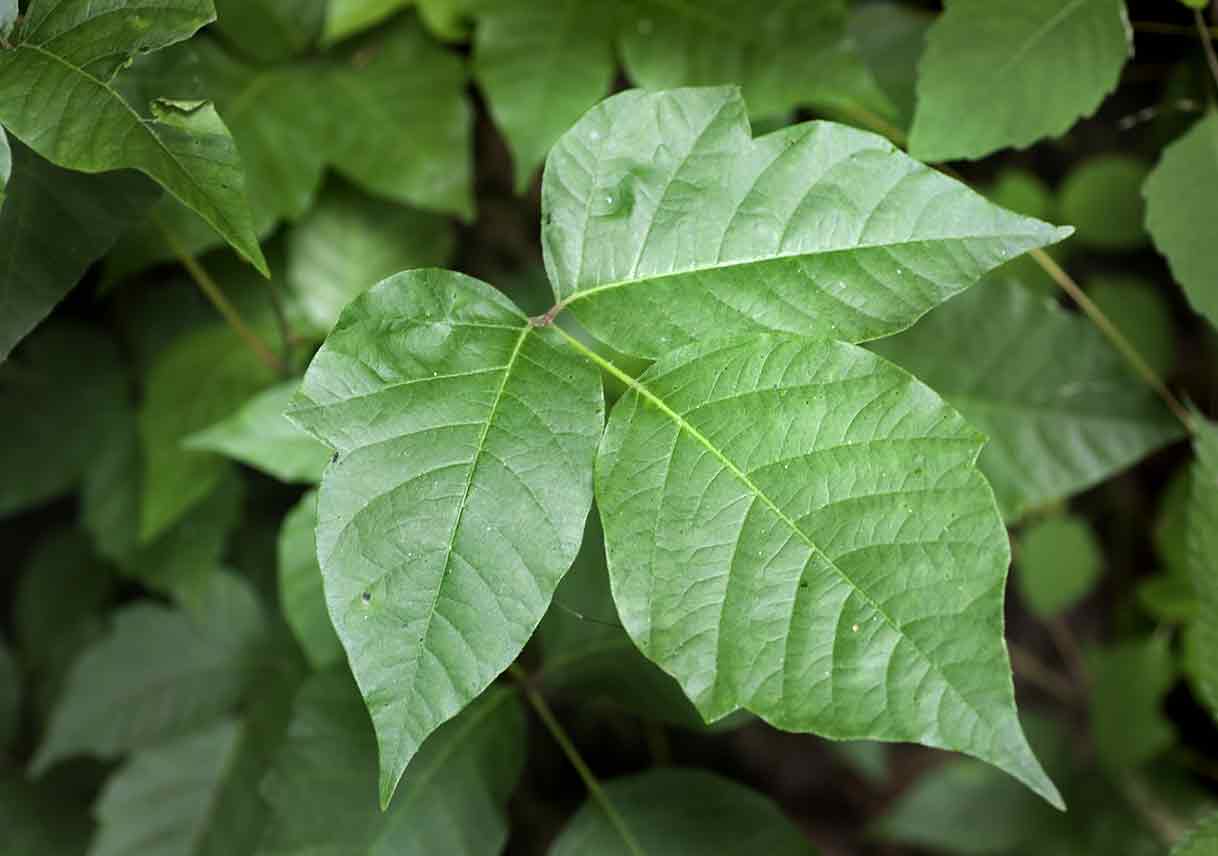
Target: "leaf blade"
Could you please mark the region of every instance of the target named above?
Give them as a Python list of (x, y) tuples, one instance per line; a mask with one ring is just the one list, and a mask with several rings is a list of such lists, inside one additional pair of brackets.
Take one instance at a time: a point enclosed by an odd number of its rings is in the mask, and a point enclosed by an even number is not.
[[(603, 395), (596, 370), (566, 350), (554, 332), (534, 327), (508, 300), (486, 285), (458, 274), (434, 270), (399, 273), (364, 294), (349, 306), (306, 373), (292, 418), (339, 452), (322, 479), (317, 544), (330, 615), (372, 713), (382, 756), (381, 802), (387, 803), (400, 776), (425, 737), (475, 697), (513, 661), (541, 619), (555, 587), (576, 556), (591, 499), (591, 465), (603, 418)], [(494, 568), (494, 585), (482, 577)]]
[[(1030, 752), (1016, 718), (1009, 666), (1002, 638), (1002, 593), (1010, 548), (989, 487), (974, 466), (982, 439), (931, 391), (900, 370), (844, 343), (772, 336), (727, 340), (681, 350), (651, 367), (614, 408), (597, 459), (597, 498), (604, 524), (613, 592), (624, 626), (643, 652), (677, 679), (705, 718), (712, 721), (743, 706), (782, 728), (848, 738), (909, 740), (970, 753), (1006, 770), (1056, 806), (1061, 798)], [(924, 708), (924, 694), (893, 676), (904, 674), (937, 688), (938, 710)], [(892, 565), (914, 580), (908, 595), (884, 571)]]

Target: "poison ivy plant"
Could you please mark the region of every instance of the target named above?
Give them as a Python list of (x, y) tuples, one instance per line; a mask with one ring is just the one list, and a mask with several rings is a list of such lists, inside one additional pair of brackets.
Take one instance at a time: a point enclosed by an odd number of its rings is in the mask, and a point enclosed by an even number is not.
[[(983, 440), (926, 386), (848, 341), (893, 333), (1012, 254), (1069, 234), (996, 208), (950, 180), (903, 157), (880, 138), (817, 122), (751, 142), (740, 95), (732, 89), (691, 89), (613, 97), (576, 125), (552, 152), (545, 176), (543, 238), (558, 305), (532, 321), (486, 284), (448, 272), (416, 271), (388, 279), (349, 305), (309, 368), (290, 416), (338, 452), (321, 482), (317, 544), (329, 611), (372, 715), (380, 746), (382, 805), (425, 736), (471, 701), (519, 654), (576, 554), (591, 498), (592, 453), (599, 438), (595, 477), (614, 596), (626, 630), (643, 653), (675, 677), (708, 722), (744, 707), (783, 727), (847, 738), (910, 740), (967, 751), (1001, 766), (1052, 801), (1059, 800), (1020, 733), (1001, 633), (1001, 593), (1009, 549), (989, 488), (974, 465)], [(671, 352), (636, 380), (548, 321), (567, 304), (610, 345), (648, 356)], [(628, 386), (601, 440), (602, 396), (594, 362)], [(849, 186), (850, 205), (799, 204), (840, 198)]]
[(136, 54), (155, 50), (185, 39), (216, 17), (210, 0), (168, 0), (154, 8), (132, 0), (98, 6), (84, 0), (33, 0), (15, 34), (15, 44), (0, 50), (0, 125), (48, 160), (62, 167), (89, 173), (131, 168), (145, 172), (196, 213), (264, 274), (268, 272), (246, 207), (240, 158), (227, 128), (209, 103), (159, 99), (150, 104), (147, 117), (128, 104), (114, 87), (113, 79)]
[(1132, 47), (1132, 33), (1122, 0), (947, 0), (945, 12), (930, 28), (918, 75), (918, 102), (910, 135), (910, 151), (917, 158), (934, 161), (981, 157), (1008, 146), (1023, 148), (1041, 139), (1065, 133), (1080, 117), (1089, 116), (1115, 87)]

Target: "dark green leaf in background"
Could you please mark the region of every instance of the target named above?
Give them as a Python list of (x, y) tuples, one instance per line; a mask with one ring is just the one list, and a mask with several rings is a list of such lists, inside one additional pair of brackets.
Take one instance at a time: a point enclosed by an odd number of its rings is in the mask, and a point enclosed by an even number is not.
[(291, 230), (287, 238), (285, 282), (303, 310), (305, 326), (321, 338), (332, 329), (342, 310), (349, 302), (381, 280), (400, 271), (449, 263), (455, 243), (452, 224), (444, 217), (376, 199), (339, 185), (323, 194), (314, 208)]
[(264, 615), (249, 584), (230, 574), (215, 574), (187, 612), (146, 601), (126, 606), (114, 614), (114, 627), (80, 656), (70, 673), (31, 767), (38, 774), (65, 758), (85, 754), (107, 759), (183, 734), (214, 721), (234, 707), (251, 680), (264, 639)]
[(1136, 158), (1123, 155), (1101, 155), (1082, 162), (1073, 169), (1063, 182), (1060, 191), (1061, 218), (1076, 227), (1076, 240), (1100, 250), (1125, 251), (1136, 249), (1147, 241), (1144, 204), (1140, 194), (1140, 189), (1148, 173), (1148, 167)]
[(1163, 290), (1153, 283), (1133, 276), (1097, 276), (1086, 281), (1087, 294), (1108, 318), (1122, 333), (1151, 369), (1161, 376), (1170, 375), (1176, 364), (1177, 337), (1171, 307)]
[[(127, 405), (126, 379), (115, 344), (100, 330), (77, 322), (61, 320), (46, 325), (26, 342), (18, 355), (0, 366), (0, 473), (0, 518), (41, 505), (75, 488), (93, 457), (99, 439), (108, 438), (111, 422), (119, 423)], [(16, 207), (12, 198), (6, 210)]]
[(1156, 247), (1167, 259), (1174, 276), (1184, 290), (1192, 307), (1218, 328), (1218, 242), (1214, 241), (1213, 224), (1218, 218), (1218, 113), (1211, 112), (1182, 137), (1166, 148), (1144, 187), (1146, 202), (1146, 224)]
[(1158, 635), (1142, 639), (1130, 640), (1089, 652), (1088, 665), (1093, 681), (1091, 701), (1091, 725), (1097, 752), (1102, 763), (1118, 770), (1135, 767), (1152, 760), (1173, 742), (1176, 733), (1161, 708), (1165, 695), (1175, 681), (1176, 667), (1167, 637)]
[(1190, 648), (1196, 652), (1189, 661), (1189, 668), (1200, 698), (1213, 716), (1218, 717), (1218, 425), (1198, 417), (1194, 442), (1197, 459), (1192, 468), (1191, 490), (1186, 519), (1186, 535), (1188, 570), (1198, 598), (1198, 612), (1188, 629)]
[(423, 270), (400, 274), (381, 283), (349, 305), (310, 366), (291, 417), (338, 452), (321, 485), (317, 544), (329, 612), (370, 710), (381, 748), (381, 804), (387, 804), (401, 775), (425, 737), (476, 697), (516, 658), (545, 613), (556, 586), (578, 552), (591, 499), (593, 454), (603, 426), (603, 395), (598, 372), (564, 345), (556, 330), (534, 327), (506, 297), (482, 282), (448, 271)]
[(15, 140), (12, 147), (13, 179), (6, 184), (9, 146), (0, 146), (0, 300), (0, 363), (7, 357), (14, 346), (33, 329), (78, 282), (88, 267), (110, 248), (124, 231), (143, 217), (160, 194), (153, 182), (131, 172), (116, 172), (93, 176), (67, 171), (42, 159)]
[(771, 800), (733, 781), (700, 770), (662, 769), (605, 783), (603, 791), (616, 816), (610, 816), (599, 802), (590, 799), (568, 823), (549, 851), (549, 856), (583, 856), (587, 854), (631, 854), (635, 856), (744, 856), (812, 856), (817, 852)]
[(185, 438), (182, 442), (185, 449), (215, 452), (249, 465), (283, 481), (313, 483), (320, 481), (321, 475), (332, 454), (332, 450), (292, 423), (284, 414), (296, 392), (299, 380), (291, 380), (267, 388), (250, 399), (228, 418)]
[(492, 688), (432, 735), (410, 763), (391, 802), (383, 812), (377, 810), (377, 748), (368, 714), (347, 671), (334, 669), (313, 677), (299, 692), (286, 739), (261, 790), (272, 808), (272, 821), (260, 853), (264, 856), (382, 856), (497, 856), (508, 839), (504, 808), (524, 765), (524, 717), (515, 691), (504, 687)]
[(1218, 813), (1210, 815), (1186, 835), (1171, 851), (1171, 856), (1212, 856), (1218, 852)]
[(1181, 427), (1151, 393), (1137, 383), (1126, 365), (1091, 324), (1015, 283), (996, 279), (956, 298), (903, 335), (874, 345), (875, 350), (910, 371), (940, 393), (990, 438), (979, 460), (1007, 519), (1014, 522), (1027, 511), (1067, 497), (1108, 478), (1181, 435)]
[(625, 628), (643, 652), (676, 678), (709, 722), (743, 707), (785, 730), (809, 731), (830, 737), (912, 741), (968, 753), (999, 766), (1057, 805), (1061, 800), (1025, 742), (1018, 723), (1002, 629), (1002, 597), (1010, 546), (991, 491), (975, 464), (984, 439), (925, 385), (858, 346), (786, 336), (758, 336), (684, 348), (649, 368), (613, 409), (597, 460), (597, 500), (604, 525), (612, 590)]
[(904, 156), (882, 137), (829, 123), (811, 121), (752, 140), (739, 91), (729, 87), (650, 93), (633, 91), (614, 96), (595, 108), (558, 142), (547, 162), (543, 191), (543, 244), (554, 293), (593, 334), (621, 352), (652, 358), (709, 336), (782, 331), (857, 342), (895, 333), (1009, 258), (1067, 237), (1071, 232), (997, 208), (961, 184)]
[(281, 605), (284, 617), (313, 667), (318, 669), (344, 661), (343, 650), (333, 627), (326, 605), (321, 572), (317, 556), (315, 531), (317, 526), (317, 491), (309, 491), (284, 518), (277, 543), (279, 590)]
[(1006, 147), (1024, 148), (1043, 138), (1064, 134), (1079, 118), (1091, 115), (1114, 88), (1132, 49), (1132, 32), (1121, 0), (949, 0), (945, 11), (930, 28), (918, 75), (918, 102), (910, 137), (910, 154), (927, 161), (979, 158)]
[(305, 53), (314, 43), (320, 34), (323, 20), (323, 3), (318, 0), (215, 0), (217, 16), (216, 29), (242, 53), (254, 60), (264, 63), (280, 62)]

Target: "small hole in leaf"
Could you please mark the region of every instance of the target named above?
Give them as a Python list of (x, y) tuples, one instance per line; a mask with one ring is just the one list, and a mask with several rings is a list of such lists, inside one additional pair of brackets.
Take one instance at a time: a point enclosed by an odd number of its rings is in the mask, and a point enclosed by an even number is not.
[(364, 591), (361, 595), (361, 600), (365, 605), (370, 603), (372, 599), (371, 591)]

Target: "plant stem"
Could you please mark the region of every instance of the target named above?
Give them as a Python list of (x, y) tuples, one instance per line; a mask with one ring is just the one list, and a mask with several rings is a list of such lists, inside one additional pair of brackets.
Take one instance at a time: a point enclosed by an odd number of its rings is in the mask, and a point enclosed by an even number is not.
[(542, 695), (531, 683), (527, 674), (518, 664), (513, 663), (508, 669), (531, 705), (584, 783), (590, 795), (600, 806), (632, 856), (647, 856), (607, 795)]
[(1031, 256), (1074, 301), (1109, 341), (1137, 374), (1155, 391), (1181, 423), (1191, 430), (1192, 422), (1190, 414), (1139, 353), (1096, 304), (1091, 300), (1065, 271), (1041, 248), (1030, 250)]
[(1069, 671), (1073, 680), (1083, 692), (1087, 692), (1091, 682), (1082, 651), (1068, 625), (1060, 616), (1047, 621), (1046, 625), (1055, 648)]
[(265, 364), (274, 371), (282, 375), (287, 375), (287, 366), (249, 325), (241, 317), (239, 313), (200, 262), (180, 243), (172, 232), (160, 219), (152, 215), (178, 261), (187, 271), (196, 285), (234, 331), (258, 357)]
[[(1139, 21), (1132, 24), (1134, 30), (1143, 32), (1170, 35), (1192, 36), (1195, 32), (1195, 28), (1183, 25), (1145, 21)], [(1203, 28), (1208, 38), (1218, 38), (1218, 27), (1209, 26)]]
[(1214, 80), (1215, 86), (1218, 86), (1218, 56), (1215, 52), (1209, 33), (1209, 29), (1206, 24), (1202, 12), (1198, 9), (1194, 9), (1194, 22), (1201, 41), (1209, 69)]

